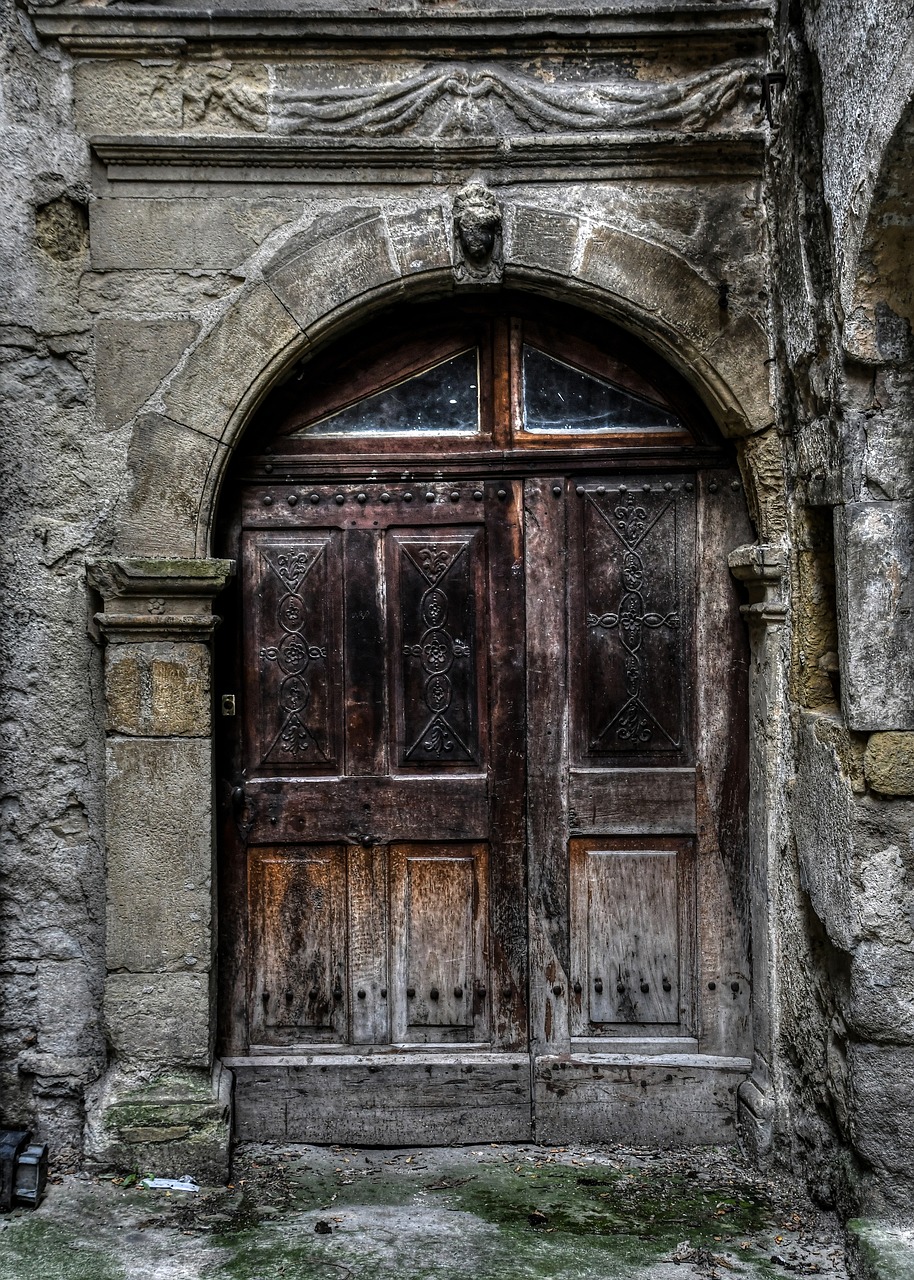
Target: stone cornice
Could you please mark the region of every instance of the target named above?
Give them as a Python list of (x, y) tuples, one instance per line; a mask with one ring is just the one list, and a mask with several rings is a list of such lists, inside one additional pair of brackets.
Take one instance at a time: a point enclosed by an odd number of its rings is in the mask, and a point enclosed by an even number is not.
[(157, 5), (130, 2), (109, 6), (76, 3), (26, 4), (39, 34), (59, 40), (77, 56), (133, 57), (147, 53), (178, 52), (193, 45), (244, 45), (251, 54), (275, 44), (329, 54), (356, 47), (385, 45), (435, 56), (446, 51), (474, 49), (485, 52), (497, 44), (501, 51), (619, 48), (645, 37), (665, 40), (693, 37), (724, 39), (764, 36), (771, 28), (772, 5), (764, 0), (748, 0), (742, 3), (672, 3), (668, 0), (622, 0), (594, 13), (595, 6), (579, 4), (482, 5), (464, 6), (461, 13), (448, 8), (425, 10), (404, 7), (379, 13), (380, 6), (353, 6), (333, 11), (313, 5), (292, 6), (285, 0), (247, 5), (236, 3), (207, 8), (196, 3)]
[(403, 139), (277, 138), (258, 134), (219, 136), (100, 136), (90, 139), (93, 150), (106, 167), (108, 180), (116, 183), (258, 182), (294, 183), (323, 181), (328, 172), (337, 181), (362, 181), (396, 171), (400, 179), (422, 182), (440, 173), (462, 173), (469, 167), (489, 164), (508, 176), (580, 173), (582, 177), (617, 176), (719, 176), (758, 175), (763, 161), (766, 135), (760, 130), (698, 134), (646, 132), (611, 136), (583, 134), (531, 135), (511, 138), (483, 137), (468, 139)]
[(104, 599), (104, 610), (93, 615), (97, 639), (103, 637), (109, 642), (130, 643), (158, 640), (206, 640), (221, 620), (211, 612), (211, 601), (224, 587), (234, 571), (234, 562), (229, 560), (180, 560), (107, 559), (88, 562), (87, 583)]
[(782, 587), (787, 568), (786, 554), (781, 548), (764, 544), (749, 544), (735, 549), (728, 557), (729, 568), (737, 579), (746, 584), (750, 595), (750, 603), (742, 606), (741, 611), (748, 621), (768, 625), (783, 623), (786, 617), (787, 607), (782, 597)]

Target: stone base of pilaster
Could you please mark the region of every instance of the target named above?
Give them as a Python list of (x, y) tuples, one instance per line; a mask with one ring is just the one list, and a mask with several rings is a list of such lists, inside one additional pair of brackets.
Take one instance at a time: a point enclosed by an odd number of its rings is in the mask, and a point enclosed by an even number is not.
[(208, 1185), (225, 1183), (229, 1177), (231, 1128), (232, 1075), (218, 1063), (212, 1073), (188, 1071), (131, 1071), (115, 1065), (88, 1094), (85, 1145), (86, 1161), (90, 1166), (155, 1176), (176, 1177), (187, 1175)]
[(770, 1087), (764, 1087), (751, 1078), (740, 1084), (737, 1096), (737, 1124), (741, 1143), (757, 1163), (763, 1164), (773, 1150), (775, 1105)]

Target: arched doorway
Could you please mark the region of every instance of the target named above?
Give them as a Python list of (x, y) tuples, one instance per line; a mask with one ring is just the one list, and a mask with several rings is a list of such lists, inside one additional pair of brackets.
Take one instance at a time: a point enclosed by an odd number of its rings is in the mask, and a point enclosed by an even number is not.
[(725, 556), (750, 536), (733, 459), (690, 387), (637, 341), (588, 315), (505, 295), (391, 311), (303, 363), (260, 409), (225, 493), (223, 547), (241, 566), (221, 648), (227, 714), (221, 747), (220, 1048), (236, 1075), (236, 1126), (241, 1137), (380, 1143), (619, 1137), (649, 1141), (714, 1141), (727, 1137), (750, 1050), (746, 835), (746, 641)]

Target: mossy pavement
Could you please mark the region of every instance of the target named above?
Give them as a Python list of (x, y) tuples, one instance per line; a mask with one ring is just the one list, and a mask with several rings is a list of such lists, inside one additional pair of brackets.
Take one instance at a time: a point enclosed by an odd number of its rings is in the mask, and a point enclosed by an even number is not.
[(753, 1172), (730, 1149), (667, 1153), (634, 1150), (493, 1145), (458, 1149), (364, 1150), (304, 1147), (247, 1147), (236, 1154), (233, 1183), (194, 1194), (143, 1190), (134, 1179), (67, 1176), (54, 1183), (38, 1211), (17, 1211), (0, 1222), (0, 1280), (451, 1280), (694, 1280), (742, 1276), (747, 1280), (779, 1280), (806, 1274), (845, 1280), (843, 1250), (834, 1225), (788, 1186)]

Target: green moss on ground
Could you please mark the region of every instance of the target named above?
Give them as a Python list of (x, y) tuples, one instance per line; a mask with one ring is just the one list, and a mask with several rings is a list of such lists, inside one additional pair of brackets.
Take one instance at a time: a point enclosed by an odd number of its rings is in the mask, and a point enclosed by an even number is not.
[(0, 1236), (0, 1280), (126, 1280), (127, 1273), (103, 1245), (74, 1238), (73, 1231), (39, 1217), (32, 1217), (12, 1224)]

